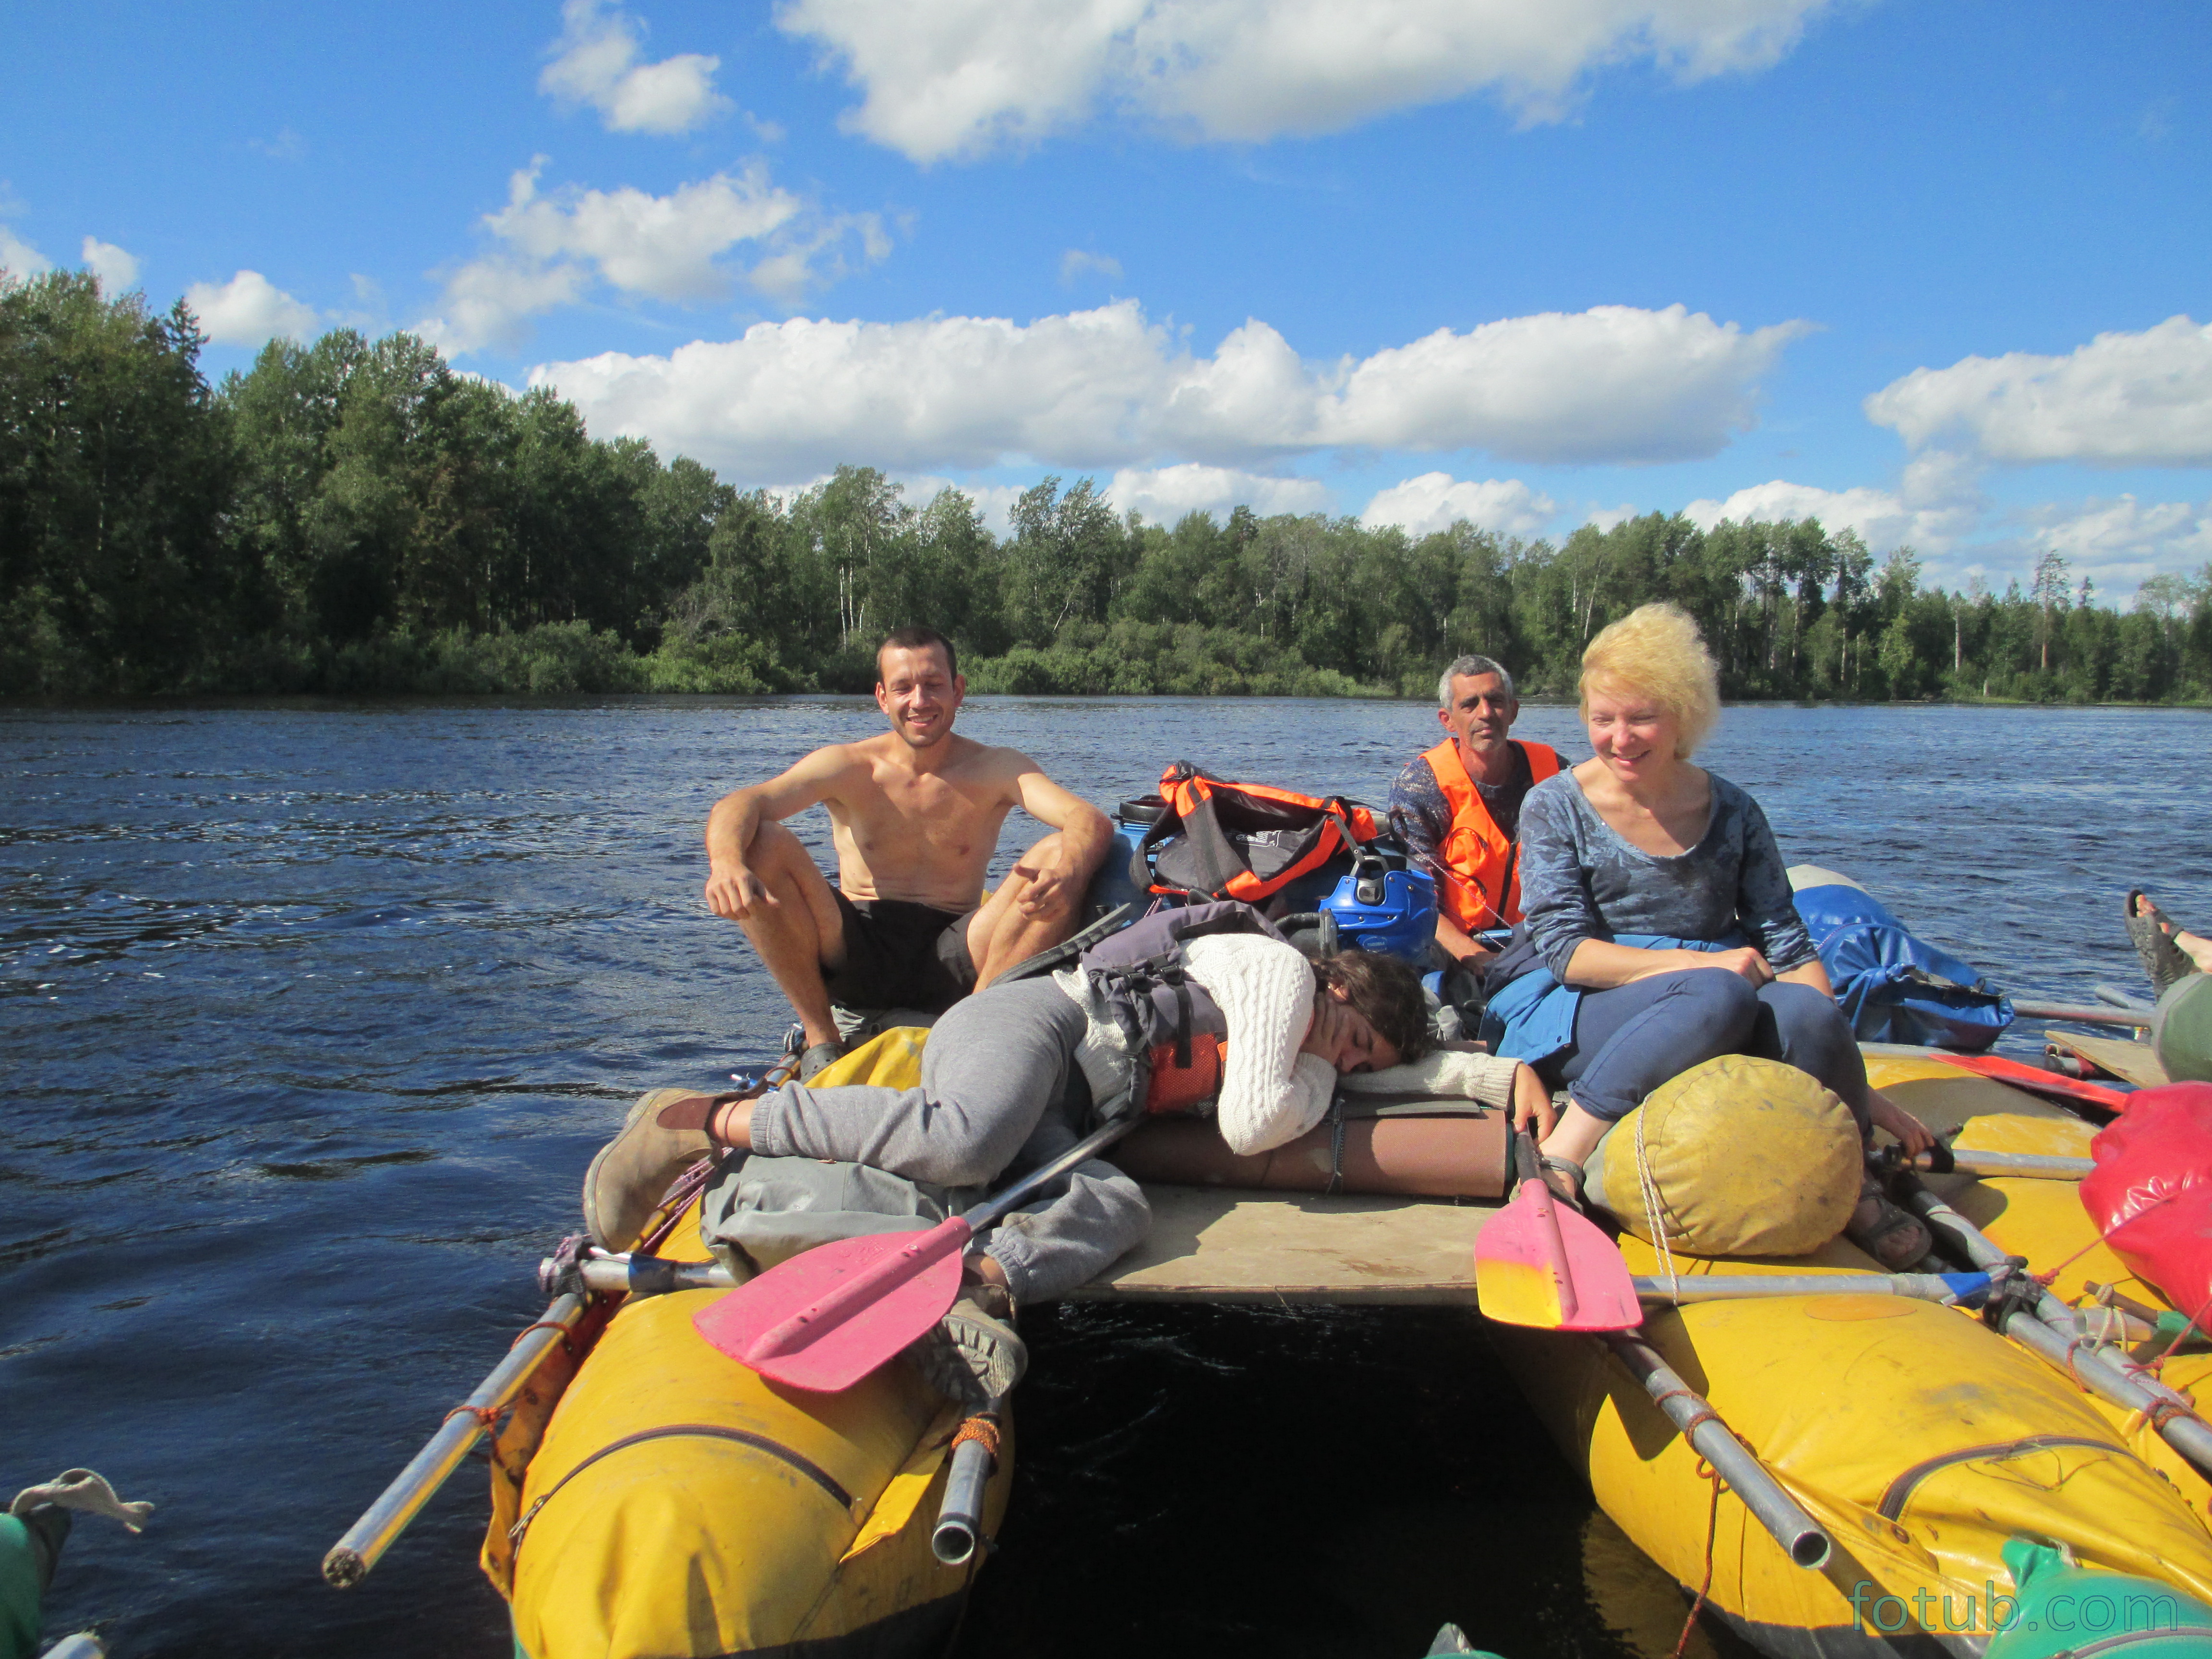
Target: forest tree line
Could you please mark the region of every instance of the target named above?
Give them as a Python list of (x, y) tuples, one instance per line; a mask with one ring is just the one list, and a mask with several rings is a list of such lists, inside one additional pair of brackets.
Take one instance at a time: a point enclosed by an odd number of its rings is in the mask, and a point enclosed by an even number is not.
[(2046, 555), (2027, 585), (1951, 592), (1926, 585), (1909, 548), (1876, 562), (1857, 535), (1807, 521), (1698, 526), (1657, 513), (1553, 542), (1503, 538), (1463, 523), (1423, 537), (1321, 515), (1189, 514), (1170, 527), (1116, 512), (1090, 481), (1047, 477), (1018, 500), (1002, 538), (955, 489), (918, 504), (876, 470), (855, 465), (791, 498), (740, 489), (638, 439), (593, 440), (572, 404), (458, 374), (424, 341), (334, 330), (311, 344), (272, 341), (247, 371), (210, 386), (198, 366), (203, 339), (184, 305), (155, 313), (139, 295), (107, 297), (88, 273), (0, 281), (0, 696), (68, 698), (171, 694), (861, 690), (873, 683), (872, 642), (891, 626), (925, 621), (955, 639), (973, 690), (1080, 694), (1431, 695), (1440, 665), (1465, 650), (1499, 658), (1531, 695), (1571, 690), (1583, 644), (1603, 624), (1648, 599), (1674, 599), (1700, 620), (1733, 697), (2184, 702), (2212, 701), (2212, 573), (2154, 578), (2123, 613)]

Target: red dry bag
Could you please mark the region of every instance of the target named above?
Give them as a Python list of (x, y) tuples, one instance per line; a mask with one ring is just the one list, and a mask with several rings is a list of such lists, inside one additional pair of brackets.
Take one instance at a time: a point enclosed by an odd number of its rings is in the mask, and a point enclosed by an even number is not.
[(2183, 1083), (2139, 1091), (2130, 1097), (2124, 1114), (2095, 1135), (2091, 1148), (2096, 1168), (2081, 1184), (2081, 1201), (2108, 1245), (2136, 1275), (2155, 1285), (2178, 1310), (2190, 1316), (2212, 1317), (2212, 1084)]

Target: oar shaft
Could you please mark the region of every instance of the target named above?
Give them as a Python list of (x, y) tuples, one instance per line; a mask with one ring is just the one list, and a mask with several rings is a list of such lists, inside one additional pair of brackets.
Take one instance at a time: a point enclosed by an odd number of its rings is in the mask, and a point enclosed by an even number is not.
[(2151, 1022), (2149, 1012), (2130, 1012), (2100, 1006), (2014, 1000), (2014, 1014), (2026, 1018), (2056, 1020), (2070, 1023), (2148, 1029)]
[(507, 1407), (558, 1341), (566, 1338), (583, 1313), (584, 1302), (574, 1294), (558, 1297), (462, 1405), (449, 1414), (441, 1428), (324, 1558), (322, 1571), (327, 1583), (343, 1589), (359, 1583), (465, 1457), (471, 1448), (487, 1431), (484, 1418)]
[(1824, 1565), (1832, 1551), (1832, 1541), (1824, 1528), (1790, 1496), (1718, 1417), (1708, 1401), (1693, 1393), (1651, 1346), (1632, 1334), (1611, 1334), (1606, 1340), (1663, 1412), (1798, 1566), (1810, 1570)]
[(972, 1207), (960, 1218), (975, 1233), (1018, 1208), (1046, 1187), (1132, 1132), (1146, 1120), (1144, 1112), (1133, 1112), (1130, 1115), (1104, 1123), (1066, 1152), (1033, 1170), (990, 1198)]
[(1985, 1273), (1970, 1274), (1872, 1274), (1692, 1275), (1673, 1279), (1638, 1276), (1632, 1281), (1640, 1301), (1664, 1304), (1795, 1296), (1890, 1295), (1945, 1304), (1989, 1289), (1990, 1279)]
[(1553, 1194), (1542, 1171), (1540, 1155), (1532, 1135), (1516, 1133), (1514, 1141), (1517, 1187), (1531, 1189), (1559, 1304), (1559, 1318), (1563, 1326), (1573, 1323), (1579, 1311), (1579, 1303)]
[[(2025, 1307), (2003, 1317), (2002, 1334), (2075, 1378), (2081, 1385), (2116, 1405), (2146, 1414), (2168, 1443), (2201, 1470), (2212, 1474), (2212, 1427), (2193, 1413), (2186, 1399), (2158, 1384), (2156, 1391), (2105, 1357), (2082, 1346), (2079, 1322), (2074, 1311), (2045, 1291), (2032, 1312)], [(1923, 1188), (1906, 1194), (1911, 1207), (1975, 1264), (1987, 1271), (2012, 1259), (1953, 1207)], [(2164, 1415), (2178, 1404), (2186, 1414)]]

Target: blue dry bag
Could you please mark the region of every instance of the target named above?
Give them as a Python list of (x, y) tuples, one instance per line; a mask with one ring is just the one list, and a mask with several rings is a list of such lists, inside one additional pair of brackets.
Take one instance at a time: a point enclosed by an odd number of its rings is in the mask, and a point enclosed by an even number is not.
[(1931, 1046), (1974, 1053), (1989, 1048), (2014, 1018), (2011, 1002), (1971, 965), (1917, 939), (1875, 898), (1847, 878), (1814, 866), (1799, 866), (1790, 870), (1797, 908), (1832, 984), (1838, 1004), (1859, 1040)]

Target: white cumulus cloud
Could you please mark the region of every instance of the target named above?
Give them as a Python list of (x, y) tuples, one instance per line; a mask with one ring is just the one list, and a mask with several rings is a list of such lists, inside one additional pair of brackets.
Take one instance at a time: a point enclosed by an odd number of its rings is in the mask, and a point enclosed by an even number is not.
[(1103, 108), (1128, 112), (1195, 137), (1243, 142), (1336, 131), (1387, 112), (1488, 91), (1525, 122), (1559, 119), (1574, 108), (1585, 76), (1608, 64), (1647, 60), (1681, 82), (1767, 68), (1791, 49), (1826, 0), (788, 0), (775, 15), (785, 32), (817, 41), (863, 94), (845, 125), (921, 162), (1035, 141)]
[[(458, 267), (447, 278), (438, 315), (419, 325), (420, 331), (456, 353), (516, 338), (528, 316), (580, 300), (600, 281), (623, 294), (684, 304), (720, 300), (738, 282), (787, 303), (845, 273), (848, 247), (857, 239), (861, 259), (880, 259), (889, 252), (889, 238), (873, 215), (827, 215), (772, 183), (759, 164), (684, 185), (663, 197), (628, 186), (608, 191), (571, 185), (542, 194), (538, 185), (545, 159), (511, 175), (507, 206), (484, 217), (483, 227), (501, 245), (497, 251)], [(725, 257), (749, 244), (757, 255), (750, 265)]]
[(1382, 447), (1450, 447), (1445, 432), (1483, 434), (1457, 440), (1513, 459), (1540, 461), (1671, 461), (1711, 455), (1725, 446), (1731, 433), (1753, 424), (1753, 388), (1789, 342), (1810, 331), (1804, 323), (1787, 323), (1747, 331), (1677, 305), (1659, 311), (1607, 305), (1580, 313), (1541, 313), (1483, 325), (1462, 336), (1443, 329), (1409, 345), (1379, 352), (1352, 368), (1339, 403), (1340, 441)]
[(1958, 548), (1983, 526), (1990, 504), (1978, 483), (1978, 470), (1966, 457), (1937, 450), (1918, 457), (1905, 468), (1898, 490), (1859, 485), (1838, 490), (1777, 479), (1737, 490), (1725, 500), (1700, 499), (1683, 508), (1685, 515), (1705, 530), (1723, 521), (1792, 521), (1816, 519), (1829, 531), (1853, 530), (1877, 553), (1906, 543), (1923, 553), (1939, 555)]
[(125, 292), (137, 285), (139, 261), (119, 246), (103, 242), (88, 234), (82, 239), (82, 263), (99, 278), (104, 289), (110, 295)]
[(18, 278), (39, 276), (52, 269), (52, 262), (36, 248), (16, 236), (9, 227), (0, 223), (0, 269)]
[(1137, 511), (1152, 523), (1171, 526), (1188, 513), (1205, 510), (1223, 520), (1238, 506), (1249, 506), (1259, 517), (1326, 512), (1331, 503), (1329, 491), (1320, 482), (1304, 477), (1269, 476), (1194, 463), (1184, 463), (1158, 468), (1118, 470), (1103, 494), (1120, 509)]
[(1336, 447), (1486, 450), (1516, 460), (1642, 463), (1713, 454), (1752, 419), (1757, 382), (1800, 325), (1745, 331), (1673, 307), (1657, 313), (1617, 307), (1507, 319), (1459, 334), (1446, 330), (1362, 359), (1310, 367), (1267, 323), (1249, 320), (1201, 358), (1130, 300), (1018, 325), (1006, 319), (940, 316), (894, 323), (794, 319), (757, 325), (733, 341), (696, 341), (665, 356), (605, 355), (533, 368), (532, 383), (557, 386), (602, 432), (635, 433), (750, 478), (806, 477), (847, 459), (899, 470), (972, 469), (1028, 459), (1082, 467), (1142, 465), (1171, 459), (1224, 466)]
[(1540, 533), (1558, 514), (1554, 500), (1517, 479), (1462, 481), (1439, 471), (1402, 481), (1376, 494), (1361, 515), (1361, 522), (1370, 529), (1395, 524), (1415, 537), (1448, 529), (1460, 520), (1498, 535), (1528, 537)]
[(229, 282), (218, 285), (204, 283), (191, 284), (183, 297), (208, 338), (216, 343), (257, 346), (278, 335), (304, 339), (314, 330), (319, 318), (314, 309), (274, 286), (259, 271), (240, 269)]
[(675, 136), (688, 132), (727, 112), (733, 106), (714, 90), (714, 76), (720, 64), (717, 57), (687, 52), (653, 63), (642, 62), (641, 26), (618, 6), (609, 8), (600, 0), (567, 0), (562, 9), (563, 30), (539, 79), (539, 90), (566, 104), (592, 106), (609, 131)]
[(737, 177), (720, 173), (658, 198), (629, 185), (611, 191), (571, 187), (546, 197), (536, 189), (543, 161), (511, 177), (509, 206), (485, 218), (486, 228), (519, 252), (543, 261), (572, 256), (590, 261), (613, 287), (670, 301), (720, 298), (729, 288), (729, 275), (713, 262), (738, 243), (763, 240), (801, 212), (799, 198), (769, 184), (764, 169), (756, 166)]
[(2142, 332), (2105, 332), (2063, 357), (2015, 352), (1996, 357), (1969, 356), (1946, 368), (1919, 368), (1865, 399), (1864, 412), (1877, 424), (1893, 428), (1916, 449), (1933, 444), (1962, 445), (1985, 459), (2003, 463), (2075, 462), (2113, 466), (2156, 465), (2200, 466), (2212, 463), (2212, 328), (2178, 315)]
[(2021, 514), (2031, 556), (2050, 550), (2064, 555), (2075, 580), (2087, 574), (2107, 597), (2131, 587), (2160, 573), (2192, 574), (2212, 558), (2212, 501), (2144, 503), (2130, 493), (2117, 497), (2043, 505)]

